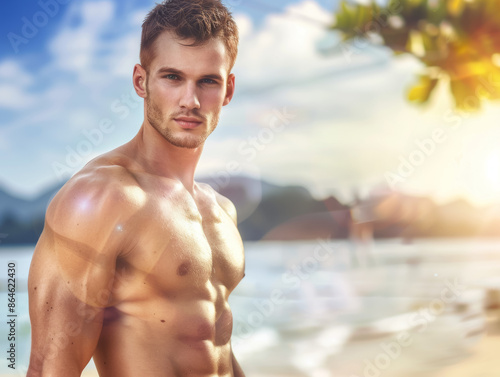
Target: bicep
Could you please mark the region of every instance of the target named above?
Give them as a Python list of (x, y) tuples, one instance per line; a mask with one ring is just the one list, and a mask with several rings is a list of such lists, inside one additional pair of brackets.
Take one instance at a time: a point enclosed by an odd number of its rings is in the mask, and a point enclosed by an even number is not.
[(107, 306), (114, 277), (115, 260), (103, 250), (97, 250), (83, 243), (70, 240), (58, 235), (46, 226), (35, 250), (30, 269), (28, 284), (30, 317), (32, 328), (32, 353), (30, 363), (30, 369), (42, 369), (50, 375), (57, 375), (51, 373), (73, 373), (79, 375), (92, 356), (98, 341), (101, 330), (104, 310)]
[(233, 375), (236, 377), (245, 377), (243, 370), (240, 365), (236, 359), (236, 358), (231, 348), (231, 355), (233, 371)]

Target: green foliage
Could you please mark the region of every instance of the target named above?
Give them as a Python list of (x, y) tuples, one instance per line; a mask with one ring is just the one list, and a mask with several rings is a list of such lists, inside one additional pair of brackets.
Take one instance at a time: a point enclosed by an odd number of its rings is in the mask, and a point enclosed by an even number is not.
[(341, 31), (345, 41), (357, 38), (365, 38), (372, 34), (378, 35), (384, 44), (396, 54), (408, 53), (414, 56), (426, 66), (427, 71), (420, 75), (418, 82), (408, 91), (408, 99), (413, 102), (422, 104), (427, 103), (440, 79), (449, 82), (450, 90), (458, 109), (472, 111), (480, 109), (483, 100), (495, 100), (500, 98), (500, 0), (389, 0), (387, 5), (383, 7), (373, 2), (367, 5), (343, 1), (340, 5), (332, 29)]

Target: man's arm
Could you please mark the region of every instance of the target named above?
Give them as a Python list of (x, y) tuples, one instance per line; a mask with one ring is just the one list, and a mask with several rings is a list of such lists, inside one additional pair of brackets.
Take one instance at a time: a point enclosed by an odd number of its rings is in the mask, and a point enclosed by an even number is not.
[[(238, 226), (237, 219), (237, 212), (235, 207), (233, 203), (227, 198), (220, 194), (216, 192), (217, 200), (219, 204), (226, 212), (230, 216), (234, 223), (237, 228), (237, 224)], [(234, 377), (246, 377), (241, 367), (236, 359), (231, 347), (231, 354), (233, 373)]]
[(114, 278), (115, 264), (120, 247), (121, 239), (115, 228), (120, 217), (117, 208), (122, 208), (117, 190), (107, 183), (108, 179), (97, 176), (90, 178), (85, 176), (73, 178), (56, 196), (47, 210), (44, 230), (37, 244), (30, 268), (28, 281), (29, 309), (32, 331), (32, 338), (30, 362), (27, 377), (78, 377), (91, 358), (96, 347), (102, 327), (104, 310), (109, 303), (110, 293)]
[(231, 350), (232, 361), (233, 373), (234, 377), (245, 377), (245, 375), (241, 367), (237, 361), (235, 357), (233, 352)]

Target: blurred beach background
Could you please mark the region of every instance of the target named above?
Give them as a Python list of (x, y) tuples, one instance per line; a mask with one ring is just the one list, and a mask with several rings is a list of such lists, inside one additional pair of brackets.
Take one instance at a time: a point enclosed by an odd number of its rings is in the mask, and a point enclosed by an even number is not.
[[(240, 54), (235, 68), (237, 91), (232, 103), (224, 108), (219, 126), (207, 141), (196, 179), (207, 182), (235, 202), (246, 253), (246, 276), (229, 299), (234, 315), (233, 348), (248, 376), (379, 377), (498, 377), (500, 365), (493, 352), (500, 347), (500, 110), (500, 42), (496, 42), (500, 6), (495, 1), (413, 0), (342, 3), (336, 0), (226, 0), (240, 27)], [(0, 346), (7, 351), (7, 266), (10, 261), (17, 263), (17, 370), (8, 369), (6, 357), (0, 359), (0, 376), (24, 376), (28, 364), (30, 332), (26, 283), (31, 255), (41, 230), (47, 204), (63, 184), (90, 159), (131, 139), (143, 120), (142, 103), (133, 91), (130, 75), (138, 58), (141, 22), (154, 1), (104, 0), (64, 1), (44, 0), (5, 3), (1, 26), (0, 75), (0, 262), (6, 273), (0, 278), (1, 306)], [(95, 367), (90, 362), (83, 376), (96, 376)]]

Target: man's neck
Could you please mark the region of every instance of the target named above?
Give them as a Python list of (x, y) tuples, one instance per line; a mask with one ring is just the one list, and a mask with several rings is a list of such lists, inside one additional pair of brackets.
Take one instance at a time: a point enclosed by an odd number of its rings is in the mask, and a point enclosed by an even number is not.
[(175, 146), (169, 142), (157, 131), (151, 126), (145, 122), (142, 126), (138, 133), (131, 142), (132, 145), (135, 150), (138, 161), (148, 173), (177, 180), (182, 183), (187, 190), (193, 194), (194, 190), (194, 176), (197, 165), (202, 153), (204, 144), (197, 148), (183, 148)]

